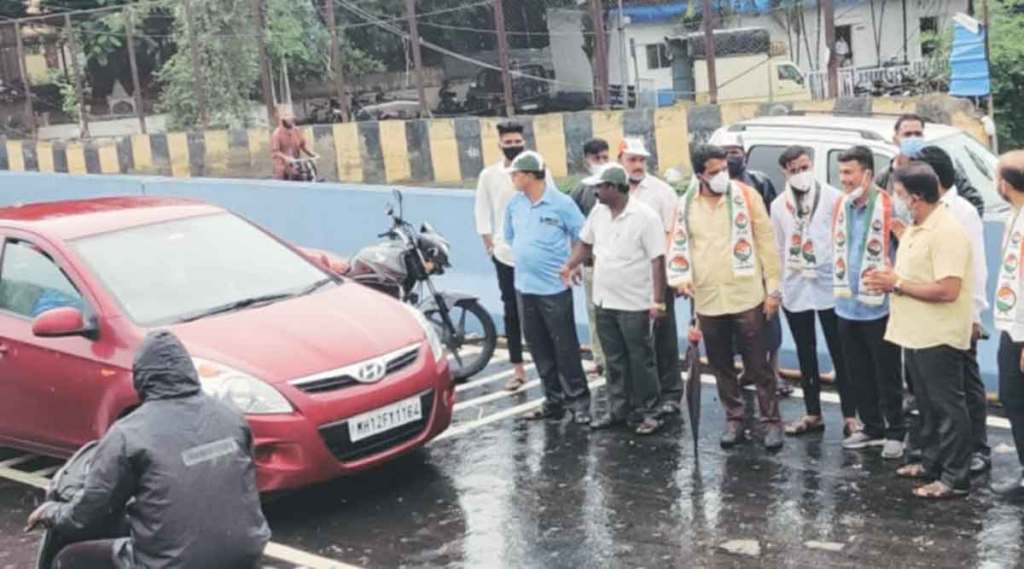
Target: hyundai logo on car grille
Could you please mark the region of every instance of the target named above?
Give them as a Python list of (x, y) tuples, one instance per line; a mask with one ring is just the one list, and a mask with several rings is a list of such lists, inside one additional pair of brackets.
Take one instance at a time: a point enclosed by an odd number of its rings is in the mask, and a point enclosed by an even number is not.
[(387, 373), (387, 362), (383, 359), (379, 359), (364, 364), (356, 370), (355, 379), (361, 383), (374, 383), (382, 379)]

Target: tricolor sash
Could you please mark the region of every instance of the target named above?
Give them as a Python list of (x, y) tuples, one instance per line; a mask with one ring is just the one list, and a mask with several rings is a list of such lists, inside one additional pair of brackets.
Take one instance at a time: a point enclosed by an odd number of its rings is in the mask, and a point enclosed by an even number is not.
[(998, 330), (1009, 332), (1017, 320), (1021, 287), (1022, 258), (1024, 258), (1024, 217), (1019, 210), (1007, 225), (1004, 235), (997, 287), (994, 305), (994, 320)]
[[(752, 219), (749, 206), (751, 197), (750, 190), (743, 185), (731, 182), (728, 190), (722, 197), (727, 204), (731, 230), (731, 263), (733, 275), (737, 277), (754, 276), (757, 262), (753, 238)], [(667, 283), (674, 288), (693, 282), (693, 261), (690, 250), (691, 238), (690, 226), (688, 212), (693, 201), (699, 194), (700, 183), (694, 177), (688, 188), (679, 201), (674, 224), (667, 268)]]
[[(876, 187), (867, 204), (868, 220), (860, 251), (853, 252), (861, 257), (859, 281), (857, 300), (863, 304), (876, 306), (884, 304), (887, 295), (883, 293), (872, 293), (863, 286), (863, 275), (871, 270), (883, 268), (889, 256), (892, 224), (892, 206), (891, 195)], [(833, 289), (837, 298), (852, 298), (852, 291), (850, 284), (848, 248), (851, 235), (851, 224), (848, 213), (847, 204), (851, 203), (857, 198), (846, 194), (837, 204), (833, 216), (834, 277)]]
[(793, 232), (788, 235), (786, 241), (787, 245), (785, 261), (787, 269), (792, 272), (798, 273), (804, 278), (813, 279), (817, 277), (817, 258), (814, 244), (809, 234), (808, 229), (813, 219), (820, 201), (821, 193), (820, 184), (816, 181), (805, 197), (812, 205), (811, 210), (803, 216), (797, 207), (794, 190), (788, 186), (783, 195), (786, 209), (792, 216), (795, 222)]

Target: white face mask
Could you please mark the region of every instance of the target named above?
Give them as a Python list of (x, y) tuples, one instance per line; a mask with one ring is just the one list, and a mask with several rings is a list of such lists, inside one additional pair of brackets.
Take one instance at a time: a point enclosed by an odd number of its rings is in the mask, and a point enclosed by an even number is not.
[(913, 220), (912, 212), (907, 201), (897, 196), (893, 201), (893, 207), (894, 209), (893, 213), (895, 217), (906, 225), (910, 225)]
[(809, 191), (813, 185), (814, 181), (813, 175), (811, 171), (805, 171), (791, 176), (788, 183), (793, 190), (801, 193)]
[(709, 190), (716, 194), (721, 195), (727, 192), (729, 187), (730, 181), (729, 175), (727, 170), (722, 170), (708, 181)]

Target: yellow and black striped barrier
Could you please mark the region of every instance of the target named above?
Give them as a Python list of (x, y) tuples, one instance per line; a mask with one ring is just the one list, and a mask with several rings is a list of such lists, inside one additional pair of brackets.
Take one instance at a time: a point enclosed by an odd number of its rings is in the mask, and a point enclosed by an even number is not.
[[(866, 116), (918, 112), (940, 122), (951, 123), (985, 141), (983, 125), (958, 102), (947, 97), (926, 99), (847, 99), (768, 104), (676, 105), (671, 107), (620, 111), (591, 111), (517, 117), (525, 126), (527, 145), (544, 155), (554, 177), (562, 177), (582, 171), (582, 145), (592, 137), (606, 138), (614, 150), (625, 135), (645, 137), (656, 171), (674, 167), (689, 171), (689, 144), (706, 139), (716, 128), (757, 116), (803, 112), (834, 112)], [(437, 119), (351, 123), (300, 127), (320, 157), (319, 171), (326, 180), (353, 183), (409, 183), (460, 186), (475, 178), (484, 167), (500, 160), (496, 126), (503, 118), (462, 117)], [(270, 178), (270, 130), (261, 128), (245, 130), (219, 130), (126, 136), (121, 138), (63, 142), (57, 141), (5, 140), (0, 145), (0, 170), (54, 172), (77, 174), (130, 174), (184, 177)]]

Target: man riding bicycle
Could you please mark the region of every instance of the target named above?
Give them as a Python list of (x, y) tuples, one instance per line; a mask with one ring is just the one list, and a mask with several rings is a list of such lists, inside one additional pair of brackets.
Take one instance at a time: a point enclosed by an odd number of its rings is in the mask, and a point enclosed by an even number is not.
[(296, 126), (293, 112), (288, 108), (283, 106), (278, 110), (279, 120), (279, 125), (273, 133), (271, 143), (271, 150), (274, 167), (274, 178), (280, 180), (309, 181), (309, 174), (300, 167), (300, 159), (303, 154), (314, 160), (320, 158), (309, 147), (304, 135)]

